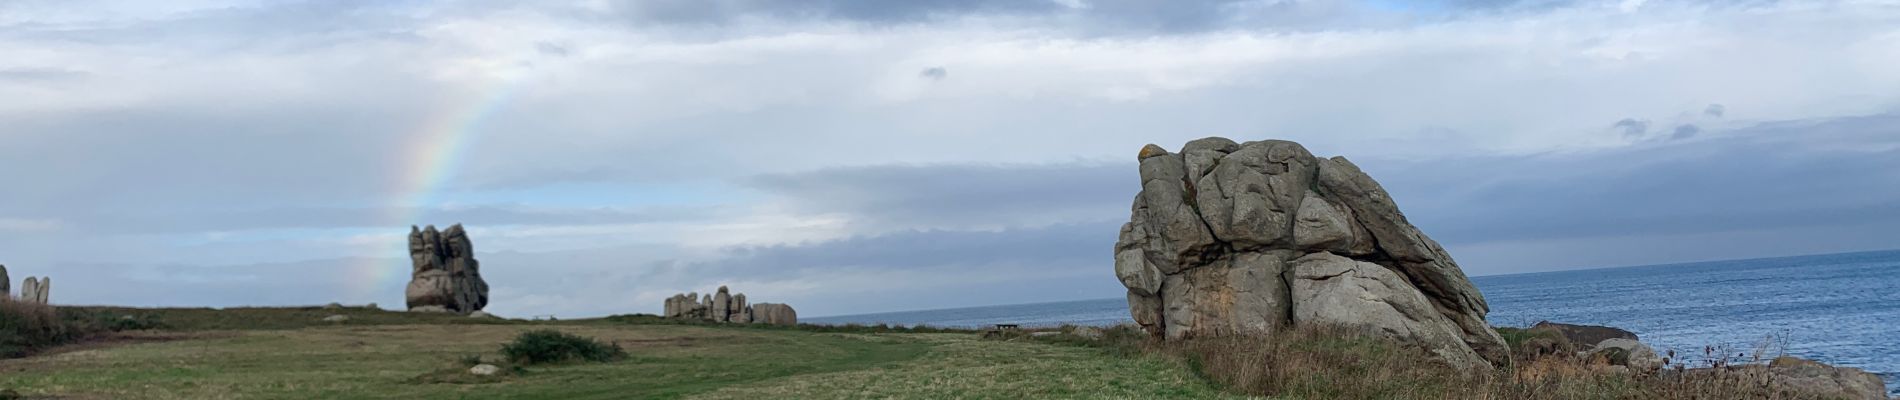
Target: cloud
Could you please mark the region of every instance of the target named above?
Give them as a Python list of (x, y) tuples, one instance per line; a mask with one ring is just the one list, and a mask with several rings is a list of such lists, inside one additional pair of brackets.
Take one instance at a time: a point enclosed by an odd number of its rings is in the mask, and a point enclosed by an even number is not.
[(545, 55), (560, 57), (565, 57), (569, 55), (569, 50), (563, 46), (548, 42), (537, 42), (535, 47), (538, 52)]
[(1621, 131), (1624, 138), (1641, 138), (1647, 135), (1649, 122), (1647, 121), (1630, 118), (1626, 118), (1616, 122), (1612, 127)]
[(802, 172), (760, 175), (743, 180), (741, 184), (766, 192), (799, 213), (849, 215), (870, 229), (913, 228), (991, 228), (1096, 221), (1126, 217), (1131, 200), (1139, 188), (1133, 164), (1074, 162), (1054, 164), (961, 164), (920, 165), (892, 164), (832, 168)]
[(1679, 140), (1692, 138), (1702, 130), (1699, 127), (1693, 124), (1684, 124), (1682, 125), (1678, 125), (1673, 131), (1668, 140)]
[[(721, 0), (637, 2), (0, 2), (0, 189), (2, 261), (27, 269), (98, 264), (161, 270), (221, 264), (265, 279), (300, 261), (398, 257), (406, 222), (469, 222), (486, 255), (537, 273), (505, 286), (515, 310), (576, 313), (651, 306), (667, 293), (749, 276), (716, 274), (720, 265), (754, 265), (731, 245), (837, 267), (747, 284), (836, 309), (865, 308), (824, 290), (894, 281), (950, 282), (924, 290), (937, 305), (956, 303), (955, 292), (981, 285), (1041, 296), (1108, 297), (1055, 276), (1094, 282), (1103, 275), (1079, 266), (1038, 270), (1036, 262), (1081, 264), (1105, 251), (1052, 236), (1057, 230), (1090, 235), (1128, 217), (1135, 150), (1147, 143), (1174, 145), (1207, 135), (1297, 140), (1317, 153), (1350, 155), (1392, 188), (1415, 221), (1487, 272), (1566, 263), (1499, 245), (1508, 242), (1568, 255), (1641, 238), (1681, 248), (1625, 252), (1629, 263), (1707, 251), (1718, 237), (1772, 238), (1778, 230), (1819, 236), (1848, 220), (1889, 221), (1892, 186), (1892, 114), (1900, 103), (1895, 10), (1866, 3), (1645, 3), (1628, 9), (1612, 2), (1034, 1), (919, 2)], [(1055, 254), (1013, 251), (954, 264), (930, 240), (982, 243), (981, 234), (1038, 243)], [(864, 243), (934, 255), (915, 264), (837, 255)], [(1810, 238), (1785, 251), (1849, 249)], [(562, 253), (653, 245), (581, 258)], [(1694, 140), (1667, 140), (1683, 127), (1694, 127)], [(257, 302), (323, 299), (259, 296)], [(232, 289), (234, 304), (256, 292)], [(1843, 232), (1834, 243), (1865, 243)]]
[(83, 71), (54, 68), (0, 68), (0, 81), (29, 82), (40, 82), (72, 80), (86, 78), (89, 74)]
[(945, 79), (947, 76), (947, 70), (942, 67), (932, 67), (922, 70), (919, 74), (920, 77), (936, 81)]

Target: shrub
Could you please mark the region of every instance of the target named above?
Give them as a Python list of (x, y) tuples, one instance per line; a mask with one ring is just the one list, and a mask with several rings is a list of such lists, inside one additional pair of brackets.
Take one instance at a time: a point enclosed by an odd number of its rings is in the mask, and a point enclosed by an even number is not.
[(606, 362), (621, 359), (627, 356), (626, 351), (616, 344), (603, 344), (592, 339), (552, 330), (534, 330), (522, 333), (513, 342), (503, 345), (501, 352), (511, 361), (526, 365), (572, 361)]
[(33, 351), (79, 340), (100, 330), (96, 324), (90, 323), (74, 314), (64, 313), (54, 307), (47, 305), (6, 300), (0, 300), (0, 358), (10, 358), (23, 356)]

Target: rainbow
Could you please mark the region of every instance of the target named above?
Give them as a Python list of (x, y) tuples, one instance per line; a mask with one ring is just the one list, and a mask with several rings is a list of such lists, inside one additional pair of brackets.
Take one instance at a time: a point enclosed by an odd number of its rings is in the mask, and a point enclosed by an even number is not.
[[(439, 200), (434, 197), (443, 184), (453, 178), (470, 143), (475, 141), (482, 130), (484, 122), (510, 102), (524, 85), (526, 78), (501, 78), (499, 83), (461, 101), (451, 101), (444, 112), (430, 113), (406, 139), (398, 169), (399, 175), (392, 181), (395, 203), (385, 205), (389, 211), (383, 219), (391, 229), (406, 228), (412, 225), (455, 223), (459, 221), (418, 221), (419, 214)], [(410, 268), (404, 242), (399, 241), (392, 243), (378, 243), (372, 246), (378, 253), (362, 260), (349, 272), (348, 287), (350, 298), (376, 297), (383, 287), (406, 279)], [(397, 257), (393, 261), (382, 253)]]

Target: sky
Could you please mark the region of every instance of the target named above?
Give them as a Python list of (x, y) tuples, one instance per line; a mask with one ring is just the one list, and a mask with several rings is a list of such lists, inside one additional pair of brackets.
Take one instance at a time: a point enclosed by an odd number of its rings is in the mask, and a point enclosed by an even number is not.
[(1384, 184), (1410, 218), (1476, 275), (1900, 248), (1900, 52), (1900, 1), (1389, 1), (879, 0), (285, 1), (0, 0), (0, 260), (14, 276), (55, 276), (54, 303), (172, 306), (363, 304), (401, 309), (409, 268), (405, 239), (411, 225), (467, 225), (498, 315), (571, 317), (659, 311), (665, 296), (727, 285), (756, 302), (788, 302), (807, 316), (1120, 297), (1124, 291), (1112, 273), (1112, 245), (1139, 188), (1135, 155), (1148, 142), (1172, 149), (1201, 136), (1295, 140), (1322, 156), (1346, 155)]

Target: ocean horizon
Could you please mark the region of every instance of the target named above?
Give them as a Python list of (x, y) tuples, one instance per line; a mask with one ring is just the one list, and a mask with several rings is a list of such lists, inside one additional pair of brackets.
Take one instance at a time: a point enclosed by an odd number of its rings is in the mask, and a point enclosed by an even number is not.
[[(1745, 360), (1759, 351), (1769, 357), (1783, 353), (1840, 366), (1860, 368), (1883, 376), (1891, 393), (1900, 394), (1900, 250), (1858, 252), (1585, 269), (1471, 277), (1490, 304), (1489, 322), (1496, 326), (1523, 327), (1542, 321), (1611, 326), (1629, 330), (1659, 352), (1674, 351), (1693, 363), (1709, 347), (1721, 354), (1743, 354)], [(890, 312), (806, 318), (805, 322), (824, 324), (884, 324), (976, 328), (1005, 323), (1039, 328), (1066, 324), (1105, 326), (1132, 322), (1124, 298), (1096, 299)]]

